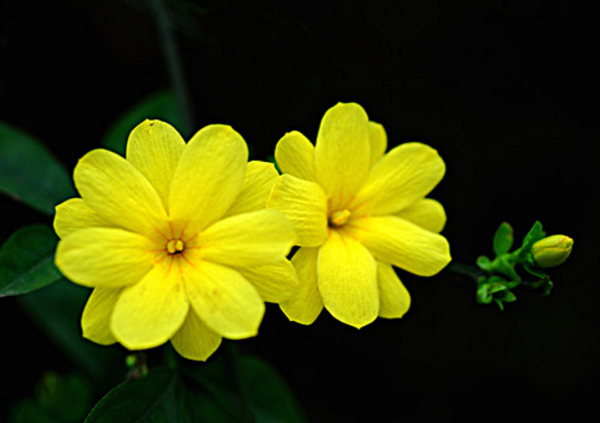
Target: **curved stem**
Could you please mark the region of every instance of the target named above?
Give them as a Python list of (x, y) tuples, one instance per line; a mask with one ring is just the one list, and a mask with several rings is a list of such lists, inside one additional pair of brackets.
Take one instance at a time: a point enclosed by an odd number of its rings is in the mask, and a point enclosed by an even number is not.
[(162, 49), (167, 66), (167, 70), (178, 102), (181, 110), (183, 121), (183, 131), (186, 137), (190, 135), (194, 126), (191, 100), (189, 94), (188, 85), (183, 70), (183, 61), (173, 33), (170, 25), (168, 10), (163, 0), (153, 0), (153, 6)]

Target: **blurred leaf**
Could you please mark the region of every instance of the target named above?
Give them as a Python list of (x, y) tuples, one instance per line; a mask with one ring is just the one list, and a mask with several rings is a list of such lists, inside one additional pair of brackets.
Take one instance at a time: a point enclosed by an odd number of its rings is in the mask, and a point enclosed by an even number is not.
[(46, 372), (36, 386), (34, 398), (21, 401), (11, 409), (10, 418), (10, 423), (46, 423), (50, 422), (69, 423), (80, 423), (89, 411), (92, 405), (93, 388), (89, 380), (79, 374), (60, 375), (54, 372)]
[(40, 290), (18, 298), (20, 304), (28, 313), (45, 334), (72, 360), (92, 377), (95, 383), (104, 389), (114, 385), (115, 379), (123, 375), (115, 374), (114, 369), (122, 365), (122, 355), (117, 347), (108, 347), (95, 344), (83, 338), (81, 333), (80, 322), (82, 312), (90, 292), (89, 289), (74, 284), (63, 278), (55, 283)]
[(35, 225), (25, 226), (18, 230), (9, 238), (0, 251), (0, 297), (27, 294), (59, 280), (62, 276), (54, 264), (54, 253), (57, 242), (57, 238), (52, 229), (44, 225)]
[(38, 140), (23, 131), (4, 122), (0, 121), (0, 191), (16, 200), (21, 201), (31, 207), (45, 214), (50, 215), (54, 214), (54, 206), (66, 199), (75, 195), (70, 176), (66, 170)]
[(183, 115), (177, 102), (175, 94), (172, 91), (168, 90), (156, 93), (149, 96), (137, 104), (120, 117), (109, 129), (102, 140), (102, 145), (107, 148), (121, 155), (125, 155), (125, 148), (130, 132), (140, 123), (147, 119), (158, 119), (167, 122), (179, 130), (182, 128), (183, 120)]
[(513, 230), (511, 226), (506, 222), (502, 222), (495, 234), (493, 241), (493, 250), (497, 257), (508, 252), (512, 246), (514, 238), (513, 234)]

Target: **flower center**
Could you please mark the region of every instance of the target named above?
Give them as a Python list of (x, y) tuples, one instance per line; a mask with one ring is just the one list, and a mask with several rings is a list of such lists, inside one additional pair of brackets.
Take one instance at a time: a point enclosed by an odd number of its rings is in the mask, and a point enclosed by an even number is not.
[(349, 210), (345, 209), (344, 210), (340, 210), (336, 211), (329, 216), (328, 222), (330, 227), (336, 227), (343, 226), (348, 220), (351, 214)]
[(181, 253), (184, 251), (185, 245), (180, 239), (174, 239), (176, 240), (172, 240), (168, 241), (166, 248), (168, 253), (172, 255)]

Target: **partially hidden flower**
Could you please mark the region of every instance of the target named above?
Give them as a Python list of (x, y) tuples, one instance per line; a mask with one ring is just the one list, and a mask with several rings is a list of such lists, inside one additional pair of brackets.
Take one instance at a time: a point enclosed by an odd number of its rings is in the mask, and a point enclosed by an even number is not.
[(291, 260), (297, 271), (301, 286), (291, 298), (280, 305), (289, 319), (304, 324), (312, 324), (324, 307), (340, 322), (360, 328), (378, 318), (400, 318), (410, 307), (410, 296), (392, 266), (396, 266), (417, 275), (428, 276), (435, 275), (451, 261), (448, 241), (439, 234), (446, 222), (445, 211), (439, 202), (425, 197), (441, 180), (445, 172), (445, 165), (435, 149), (418, 142), (404, 143), (385, 154), (387, 138), (382, 125), (370, 121), (362, 107), (354, 103), (345, 104), (339, 103), (326, 112), (321, 122), (315, 145), (297, 131), (287, 133), (276, 145), (275, 158), (283, 173), (277, 180), (266, 207), (281, 211), (291, 220), (297, 234), (296, 243), (300, 247)]
[(81, 323), (84, 337), (103, 345), (119, 343), (131, 350), (148, 349), (170, 341), (183, 357), (203, 361), (217, 349), (223, 338), (240, 339), (255, 336), (265, 311), (264, 301), (279, 302), (287, 298), (298, 285), (293, 265), (285, 258), (293, 245), (294, 233), (289, 221), (279, 212), (263, 209), (278, 173), (270, 163), (248, 162), (248, 148), (242, 137), (228, 125), (210, 125), (197, 132), (187, 144), (173, 127), (164, 122), (147, 120), (136, 127), (129, 136), (125, 158), (104, 149), (92, 150), (80, 160), (74, 170), (74, 181), (81, 198), (70, 199), (57, 206), (54, 227), (60, 238), (56, 253), (56, 264), (66, 277), (74, 282), (94, 289), (84, 309)]

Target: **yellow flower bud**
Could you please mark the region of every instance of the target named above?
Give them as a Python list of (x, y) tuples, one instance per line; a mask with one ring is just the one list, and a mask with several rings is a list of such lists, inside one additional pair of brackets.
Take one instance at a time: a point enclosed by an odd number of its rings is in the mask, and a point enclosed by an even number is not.
[(536, 242), (532, 247), (532, 252), (534, 260), (538, 266), (544, 268), (557, 266), (563, 263), (569, 256), (571, 252), (573, 244), (573, 239), (564, 235), (553, 235)]

